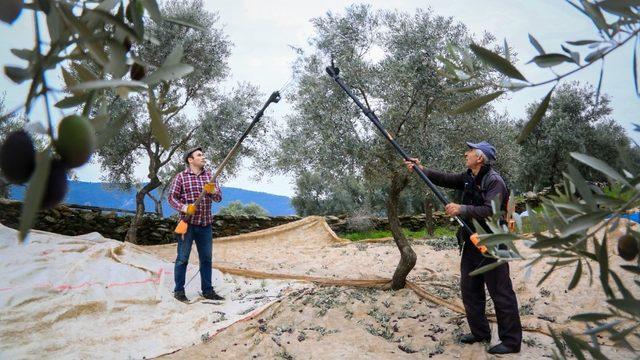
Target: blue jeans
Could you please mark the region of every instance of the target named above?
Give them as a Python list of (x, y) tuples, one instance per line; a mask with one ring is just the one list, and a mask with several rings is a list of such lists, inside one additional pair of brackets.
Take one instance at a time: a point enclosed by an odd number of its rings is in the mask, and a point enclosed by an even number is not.
[(177, 256), (174, 268), (175, 292), (184, 292), (186, 272), (193, 241), (195, 241), (199, 257), (199, 263), (201, 282), (201, 287), (203, 294), (213, 292), (212, 281), (212, 225), (200, 226), (189, 224), (188, 229), (183, 239), (182, 235), (176, 235), (178, 245), (177, 248)]

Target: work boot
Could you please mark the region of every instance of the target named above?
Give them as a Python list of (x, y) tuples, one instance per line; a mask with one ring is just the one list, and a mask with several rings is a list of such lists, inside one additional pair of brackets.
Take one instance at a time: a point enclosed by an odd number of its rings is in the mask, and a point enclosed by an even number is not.
[(215, 291), (210, 291), (212, 292), (203, 293), (203, 297), (206, 299), (213, 300), (225, 300), (222, 296), (218, 295)]
[(184, 291), (176, 291), (178, 292), (174, 292), (174, 298), (179, 301), (186, 303), (190, 300), (186, 297), (186, 296)]
[(520, 351), (520, 347), (509, 347), (503, 344), (504, 343), (500, 343), (488, 349), (488, 353), (493, 354), (500, 354), (519, 353)]
[(465, 344), (472, 344), (478, 342), (489, 342), (491, 338), (478, 338), (476, 337), (472, 334), (467, 334), (460, 336), (458, 340), (462, 343)]

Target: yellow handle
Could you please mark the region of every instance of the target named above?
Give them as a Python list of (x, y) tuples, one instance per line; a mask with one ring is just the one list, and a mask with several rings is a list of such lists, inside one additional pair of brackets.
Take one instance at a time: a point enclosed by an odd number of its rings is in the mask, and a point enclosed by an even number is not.
[(187, 207), (186, 214), (189, 215), (194, 215), (196, 211), (196, 206), (193, 204), (188, 204)]
[(477, 233), (473, 233), (470, 238), (472, 242), (480, 251), (480, 252), (484, 254), (485, 253), (488, 251), (487, 247), (483, 245), (479, 245), (480, 241), (479, 237)]

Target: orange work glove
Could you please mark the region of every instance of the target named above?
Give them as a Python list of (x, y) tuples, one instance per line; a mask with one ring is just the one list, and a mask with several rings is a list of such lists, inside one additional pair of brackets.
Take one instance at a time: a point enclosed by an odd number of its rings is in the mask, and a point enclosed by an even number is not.
[(196, 211), (196, 206), (193, 204), (187, 204), (189, 205), (184, 205), (182, 209), (182, 212), (188, 215), (194, 215)]
[(216, 191), (216, 187), (214, 183), (206, 183), (203, 187), (204, 191), (208, 193), (208, 194), (212, 194)]
[(177, 225), (174, 231), (176, 233), (180, 235), (182, 235), (186, 234), (188, 228), (188, 224), (185, 221), (181, 220)]

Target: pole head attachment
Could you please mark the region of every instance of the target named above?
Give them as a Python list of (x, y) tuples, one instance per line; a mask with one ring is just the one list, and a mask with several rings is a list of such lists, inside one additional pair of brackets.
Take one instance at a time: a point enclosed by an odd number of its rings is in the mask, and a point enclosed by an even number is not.
[(328, 66), (326, 69), (326, 71), (331, 77), (336, 78), (339, 74), (339, 68), (336, 67), (332, 65), (333, 66)]
[(278, 103), (280, 101), (281, 97), (280, 93), (278, 91), (274, 91), (271, 95), (269, 99), (268, 98), (268, 102)]

